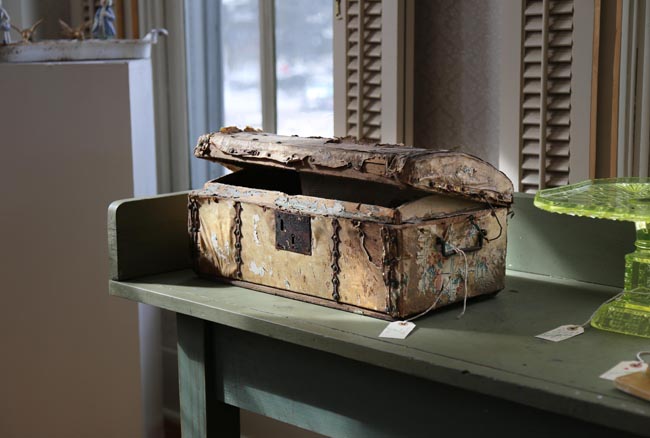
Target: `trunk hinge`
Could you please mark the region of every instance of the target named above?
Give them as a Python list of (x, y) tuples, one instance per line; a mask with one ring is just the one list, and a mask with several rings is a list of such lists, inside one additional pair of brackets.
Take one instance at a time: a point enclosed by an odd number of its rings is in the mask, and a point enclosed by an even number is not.
[(200, 229), (199, 208), (198, 202), (196, 198), (188, 198), (189, 221), (188, 225), (190, 241), (190, 253), (192, 262), (196, 270), (198, 263), (199, 250), (198, 245), (198, 234)]
[(340, 297), (339, 289), (340, 281), (338, 277), (340, 272), (340, 268), (339, 264), (340, 254), (339, 248), (340, 240), (339, 234), (341, 227), (337, 219), (335, 217), (332, 221), (333, 232), (332, 237), (333, 244), (332, 253), (332, 262), (331, 266), (332, 270), (332, 284), (333, 290), (332, 295), (335, 301), (339, 303)]
[(387, 313), (394, 316), (397, 309), (397, 297), (399, 294), (399, 283), (396, 270), (398, 261), (397, 256), (397, 231), (388, 227), (381, 227), (381, 233), (384, 251), (383, 256), (383, 276), (384, 282), (388, 289)]
[(240, 202), (235, 202), (235, 226), (234, 230), (235, 240), (235, 261), (237, 266), (236, 271), (236, 276), (241, 279), (242, 277), (242, 256), (241, 258), (242, 251), (242, 247), (241, 240), (242, 236), (241, 227), (241, 215), (242, 207)]

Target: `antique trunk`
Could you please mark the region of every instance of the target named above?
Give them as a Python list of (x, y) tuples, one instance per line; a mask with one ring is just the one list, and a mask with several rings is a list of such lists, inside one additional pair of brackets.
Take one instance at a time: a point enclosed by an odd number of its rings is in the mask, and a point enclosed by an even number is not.
[(189, 194), (189, 229), (195, 270), (201, 276), (224, 280), (250, 288), (386, 319), (400, 319), (475, 296), (495, 293), (504, 287), (507, 215), (512, 199), (513, 185), (506, 176), (484, 161), (464, 153), (418, 149), (399, 145), (361, 144), (347, 139), (301, 138), (224, 128), (221, 132), (202, 136), (195, 150), (195, 156), (223, 164), (234, 172), (206, 184), (204, 188)]

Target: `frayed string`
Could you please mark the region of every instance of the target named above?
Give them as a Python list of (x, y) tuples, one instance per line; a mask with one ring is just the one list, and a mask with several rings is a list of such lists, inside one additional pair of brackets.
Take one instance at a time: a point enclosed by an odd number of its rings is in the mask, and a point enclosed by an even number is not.
[(421, 317), (425, 315), (435, 308), (439, 301), (446, 286), (446, 284), (443, 284), (441, 288), (438, 292), (438, 295), (436, 299), (430, 307), (424, 311), (412, 317), (405, 320), (403, 321), (407, 322), (410, 322)]
[(461, 249), (457, 247), (452, 244), (448, 243), (449, 246), (458, 254), (462, 255), (464, 259), (465, 267), (463, 276), (464, 282), (464, 290), (463, 309), (461, 313), (456, 318), (459, 319), (463, 317), (466, 312), (468, 293), (468, 276), (469, 272), (468, 267), (468, 262), (466, 253)]
[[(464, 259), (465, 268), (463, 277), (464, 281), (464, 289), (463, 310), (457, 317), (458, 320), (463, 317), (466, 311), (468, 295), (468, 265), (467, 256), (465, 252), (461, 249), (453, 245), (454, 244), (447, 243), (456, 253), (462, 255)], [(443, 284), (441, 288), (438, 292), (438, 296), (431, 306), (427, 309), (419, 314), (405, 320), (405, 322), (410, 322), (415, 320), (425, 315), (435, 308), (439, 302), (442, 296), (442, 293), (445, 289), (449, 282)]]

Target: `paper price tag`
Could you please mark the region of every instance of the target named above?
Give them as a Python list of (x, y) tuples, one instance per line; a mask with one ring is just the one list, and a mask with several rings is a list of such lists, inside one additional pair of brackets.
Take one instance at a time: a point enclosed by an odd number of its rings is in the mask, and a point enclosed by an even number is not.
[(618, 377), (621, 376), (637, 372), (644, 371), (648, 368), (648, 364), (643, 362), (635, 361), (622, 361), (612, 368), (606, 372), (601, 375), (600, 378), (613, 381)]
[(379, 337), (387, 338), (400, 339), (405, 339), (411, 332), (415, 328), (415, 324), (411, 322), (401, 321), (395, 321), (390, 323), (389, 323), (387, 327), (380, 333)]
[(564, 325), (554, 329), (535, 336), (537, 338), (549, 341), (556, 342), (564, 341), (565, 340), (584, 333), (584, 329), (582, 326), (572, 325)]

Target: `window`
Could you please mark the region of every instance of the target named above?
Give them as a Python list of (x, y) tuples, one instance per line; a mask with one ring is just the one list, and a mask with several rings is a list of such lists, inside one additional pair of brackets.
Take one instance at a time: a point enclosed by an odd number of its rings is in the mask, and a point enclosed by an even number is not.
[[(349, 135), (412, 144), (412, 97), (413, 1), (363, 0), (325, 2), (321, 0), (238, 0), (167, 2), (152, 0), (137, 0), (140, 7), (140, 28), (167, 27), (170, 36), (154, 48), (154, 78), (156, 93), (157, 140), (163, 191), (199, 187), (207, 180), (223, 174), (223, 168), (193, 157), (192, 151), (198, 136), (227, 125), (250, 125), (283, 134), (310, 135)], [(362, 52), (355, 52), (360, 34), (363, 38)], [(380, 62), (376, 53), (381, 53), (386, 62)], [(364, 129), (355, 129), (355, 123)]]
[[(276, 122), (275, 130), (280, 134), (315, 135), (331, 136), (333, 131), (332, 20), (331, 3), (320, 0), (282, 0), (274, 3), (273, 18), (270, 22), (264, 20), (259, 0), (222, 0), (221, 13), (222, 66), (223, 72), (223, 125), (249, 126), (260, 128), (264, 125), (262, 108), (265, 103), (275, 110), (275, 114), (270, 115)], [(270, 49), (276, 54), (269, 60), (275, 68), (275, 77), (265, 77), (263, 66), (263, 50), (269, 50), (268, 38), (275, 40)], [(264, 102), (263, 86), (274, 87), (275, 102)]]
[(258, 0), (223, 0), (221, 11), (221, 27), (223, 84), (223, 126), (247, 126), (262, 127), (261, 77), (260, 79), (260, 28)]
[[(187, 2), (185, 6), (185, 23), (186, 33), (189, 135), (192, 149), (197, 136), (224, 126), (250, 126), (287, 135), (333, 135), (333, 8), (331, 3), (320, 0), (223, 0), (216, 2)], [(192, 187), (197, 187), (207, 180), (223, 174), (222, 167), (190, 158)]]
[(286, 135), (294, 134), (304, 136), (316, 135), (333, 136), (333, 77), (332, 30), (333, 8), (330, 2), (319, 0), (282, 0), (276, 2), (275, 21), (277, 95), (277, 132)]

